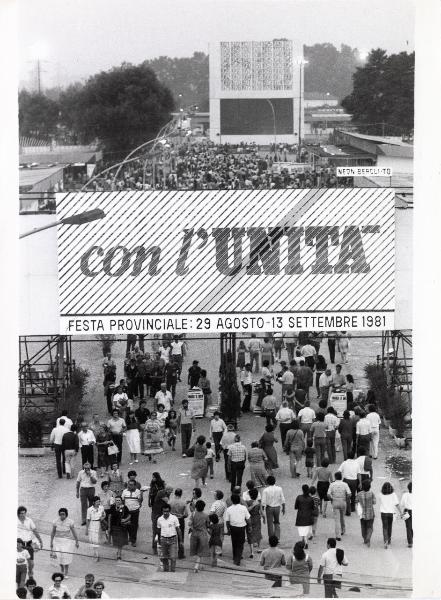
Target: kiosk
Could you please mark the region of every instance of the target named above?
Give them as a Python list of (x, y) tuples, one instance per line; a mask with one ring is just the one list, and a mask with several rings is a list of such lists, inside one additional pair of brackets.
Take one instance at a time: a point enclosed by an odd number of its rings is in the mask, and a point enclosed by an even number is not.
[(343, 418), (343, 413), (347, 408), (347, 395), (345, 390), (341, 389), (337, 389), (333, 390), (330, 390), (329, 399), (328, 404), (334, 408), (339, 418)]

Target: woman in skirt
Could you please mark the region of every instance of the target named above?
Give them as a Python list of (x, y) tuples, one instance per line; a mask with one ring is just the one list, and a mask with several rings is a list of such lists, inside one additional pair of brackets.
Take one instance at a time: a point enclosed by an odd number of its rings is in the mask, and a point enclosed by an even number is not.
[(195, 504), (195, 510), (191, 515), (189, 519), (190, 549), (190, 556), (194, 556), (196, 557), (194, 569), (195, 574), (199, 571), (200, 567), (201, 558), (209, 555), (209, 541), (208, 528), (210, 524), (208, 515), (204, 512), (205, 506), (205, 502), (199, 499)]
[(107, 475), (109, 483), (109, 487), (112, 492), (116, 495), (120, 495), (124, 487), (123, 476), (120, 471), (118, 463), (114, 462), (111, 466), (111, 470), (109, 471)]
[(260, 554), (260, 543), (262, 539), (261, 526), (262, 519), (265, 523), (265, 518), (262, 511), (260, 499), (258, 499), (259, 493), (258, 488), (253, 488), (249, 490), (250, 500), (246, 503), (250, 516), (250, 526), (247, 530), (247, 540), (250, 547), (250, 558), (254, 558), (254, 549)]
[(157, 412), (153, 411), (150, 416), (145, 425), (145, 450), (144, 454), (147, 455), (149, 460), (155, 464), (157, 462), (155, 457), (163, 452), (162, 440), (161, 425), (157, 417)]
[[(326, 515), (328, 500), (328, 489), (333, 480), (333, 476), (331, 471), (329, 468), (329, 461), (327, 458), (323, 458), (321, 462), (321, 466), (316, 469), (312, 481), (313, 485), (317, 480), (317, 492), (320, 502), (319, 507), (319, 511), (326, 519)], [(324, 507), (322, 506), (324, 501)]]
[(248, 460), (250, 471), (251, 478), (257, 488), (266, 486), (266, 479), (268, 476), (268, 472), (265, 467), (265, 455), (263, 451), (259, 446), (259, 442), (255, 441), (251, 443), (251, 448), (248, 453)]
[(111, 537), (113, 545), (117, 550), (116, 559), (121, 561), (122, 557), (122, 549), (128, 542), (128, 527), (130, 523), (130, 514), (126, 506), (124, 506), (121, 496), (115, 496), (115, 504), (113, 505), (109, 515), (109, 534)]
[(245, 343), (243, 340), (241, 340), (237, 349), (237, 358), (236, 367), (240, 369), (244, 369), (246, 362), (246, 357), (245, 355), (247, 351)]
[(130, 460), (129, 465), (133, 465), (133, 462), (138, 463), (137, 455), (141, 453), (141, 449), (139, 429), (139, 424), (137, 420), (133, 411), (129, 411), (127, 414), (126, 421), (127, 428), (126, 437), (129, 448), (130, 454)]
[(295, 525), (297, 526), (299, 535), (304, 543), (304, 549), (308, 548), (307, 540), (311, 533), (314, 520), (314, 501), (309, 492), (309, 486), (305, 483), (302, 487), (302, 494), (297, 496), (294, 507), (297, 511), (296, 521)]
[(86, 536), (88, 536), (90, 545), (92, 546), (95, 561), (99, 562), (99, 548), (101, 541), (101, 534), (102, 530), (101, 523), (106, 517), (105, 511), (99, 497), (95, 496), (93, 499), (93, 504), (87, 509), (86, 524)]
[(195, 486), (199, 488), (199, 480), (202, 479), (202, 483), (205, 487), (206, 483), (205, 480), (207, 475), (208, 469), (208, 464), (206, 459), (207, 449), (205, 445), (206, 437), (202, 435), (198, 436), (194, 449), (194, 456), (193, 463), (191, 471), (191, 478), (193, 478), (195, 482)]
[(58, 512), (58, 517), (53, 523), (50, 542), (50, 551), (56, 553), (60, 567), (61, 572), (66, 579), (68, 576), (68, 572), (73, 556), (74, 548), (79, 548), (79, 543), (73, 520), (68, 517), (68, 512), (67, 508), (60, 508)]
[(173, 451), (175, 451), (175, 447), (177, 435), (178, 425), (178, 419), (176, 411), (172, 409), (169, 412), (165, 422), (167, 441), (168, 445), (170, 446)]
[(97, 459), (98, 467), (100, 470), (100, 477), (104, 477), (105, 471), (108, 471), (111, 461), (111, 457), (108, 452), (109, 445), (113, 444), (112, 436), (107, 426), (102, 423), (96, 436), (97, 455)]

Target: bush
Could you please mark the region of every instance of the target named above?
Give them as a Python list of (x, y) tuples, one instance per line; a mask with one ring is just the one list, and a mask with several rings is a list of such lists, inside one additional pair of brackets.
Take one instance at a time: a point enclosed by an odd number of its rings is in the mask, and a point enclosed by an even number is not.
[(390, 408), (390, 416), (391, 424), (392, 428), (396, 430), (397, 434), (397, 437), (401, 438), (404, 437), (404, 433), (406, 425), (406, 416), (409, 411), (407, 403), (402, 397), (400, 392), (396, 390), (393, 404)]
[(59, 409), (61, 411), (65, 410), (73, 421), (75, 421), (79, 414), (83, 404), (88, 379), (90, 375), (89, 371), (80, 367), (75, 367), (73, 370), (70, 384), (65, 388), (64, 398), (60, 400)]
[(374, 393), (377, 405), (385, 418), (390, 419), (390, 414), (394, 399), (394, 392), (392, 387), (388, 384), (386, 372), (383, 367), (374, 363), (368, 363), (364, 368), (366, 376), (369, 382), (371, 391)]
[(19, 415), (18, 423), (19, 445), (23, 448), (31, 448), (42, 447), (43, 430), (43, 426), (46, 420), (44, 413), (37, 411), (22, 410)]

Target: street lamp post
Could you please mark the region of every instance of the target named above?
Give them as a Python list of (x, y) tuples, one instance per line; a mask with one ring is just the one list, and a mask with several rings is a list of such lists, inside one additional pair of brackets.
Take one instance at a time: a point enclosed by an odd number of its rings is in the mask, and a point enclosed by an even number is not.
[(304, 67), (309, 61), (302, 58), (298, 61), (299, 69), (299, 122), (298, 145), (298, 163), (301, 159), (301, 134), (302, 112), (302, 71)]
[(273, 104), (270, 99), (265, 99), (269, 104), (271, 108), (272, 112), (273, 120), (273, 126), (274, 138), (275, 152), (276, 150), (276, 146), (277, 142), (276, 135), (276, 125), (275, 110)]
[(104, 218), (106, 213), (101, 209), (93, 209), (81, 213), (60, 219), (41, 227), (35, 228), (19, 235), (20, 239), (24, 238), (44, 230), (55, 227), (59, 225), (80, 225)]

